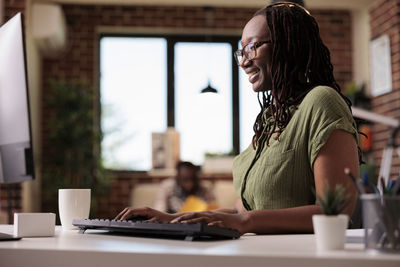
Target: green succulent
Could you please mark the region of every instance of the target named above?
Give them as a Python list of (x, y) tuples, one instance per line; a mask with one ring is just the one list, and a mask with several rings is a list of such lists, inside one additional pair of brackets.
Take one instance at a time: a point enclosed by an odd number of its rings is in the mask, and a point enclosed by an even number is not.
[[(327, 182), (323, 192), (323, 196), (317, 195), (316, 193), (316, 198), (322, 210), (325, 215), (338, 215), (342, 213), (350, 204), (352, 200), (347, 192), (346, 188), (340, 184), (336, 184), (333, 190)], [(315, 194), (315, 189), (314, 192)]]

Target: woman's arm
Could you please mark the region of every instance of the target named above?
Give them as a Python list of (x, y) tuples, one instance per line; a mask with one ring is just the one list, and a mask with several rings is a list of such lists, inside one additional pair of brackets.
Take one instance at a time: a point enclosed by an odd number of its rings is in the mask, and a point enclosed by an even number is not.
[[(260, 210), (238, 213), (240, 214), (227, 214), (207, 212), (203, 213), (195, 213), (184, 215), (175, 219), (174, 221), (193, 222), (201, 221), (216, 225), (237, 229), (242, 233), (250, 232), (259, 233), (286, 233), (313, 232), (312, 215), (321, 213), (321, 208), (316, 204), (285, 209), (269, 210)], [(340, 130), (334, 130), (325, 144), (321, 149), (313, 165), (316, 191), (317, 194), (322, 194), (326, 179), (331, 186), (337, 184), (342, 184), (348, 188), (348, 191), (355, 201), (357, 196), (356, 189), (354, 185), (351, 181), (344, 173), (344, 168), (348, 167), (357, 178), (359, 176), (357, 147), (355, 139), (350, 133)], [(346, 209), (345, 213), (351, 215), (354, 208), (355, 202)]]
[(323, 191), (326, 181), (328, 181), (331, 189), (336, 184), (342, 184), (347, 190), (347, 192), (354, 200), (350, 206), (344, 212), (350, 216), (351, 216), (354, 210), (358, 194), (357, 193), (356, 187), (349, 177), (344, 172), (344, 168), (349, 168), (352, 173), (355, 177), (359, 177), (359, 161), (357, 144), (353, 135), (342, 130), (335, 130), (331, 134), (326, 143), (321, 149), (314, 163), (314, 174), (316, 193), (319, 195), (323, 195), (322, 191)]
[(217, 212), (226, 213), (230, 214), (234, 214), (241, 213), (246, 211), (243, 206), (241, 199), (238, 198), (236, 201), (234, 208), (220, 208), (212, 211)]
[[(353, 200), (351, 205), (344, 212), (351, 216), (355, 206), (357, 194), (355, 186), (349, 178), (344, 172), (344, 168), (348, 167), (355, 176), (359, 177), (359, 167), (357, 147), (355, 139), (353, 135), (347, 132), (340, 130), (334, 130), (325, 144), (321, 149), (314, 163), (313, 169), (314, 169), (315, 188), (318, 195), (323, 195), (323, 191), (327, 180), (331, 188), (337, 184), (341, 184), (346, 188), (348, 193)], [(286, 209), (276, 210), (250, 211), (247, 215), (245, 232), (270, 233), (295, 232), (312, 232), (313, 230), (311, 215), (321, 213), (321, 210), (317, 203), (314, 205), (304, 206)]]

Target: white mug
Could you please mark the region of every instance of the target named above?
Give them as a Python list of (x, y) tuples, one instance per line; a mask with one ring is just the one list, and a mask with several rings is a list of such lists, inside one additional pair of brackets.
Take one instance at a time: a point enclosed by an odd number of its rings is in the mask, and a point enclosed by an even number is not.
[(72, 219), (85, 219), (89, 218), (90, 206), (91, 193), (91, 189), (59, 189), (59, 214), (61, 223), (63, 230), (68, 230), (77, 229), (79, 228), (72, 225)]

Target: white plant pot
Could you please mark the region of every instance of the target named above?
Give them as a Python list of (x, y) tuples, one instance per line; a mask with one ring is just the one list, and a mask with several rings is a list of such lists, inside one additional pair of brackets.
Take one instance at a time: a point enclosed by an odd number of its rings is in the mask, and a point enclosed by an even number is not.
[(313, 215), (312, 219), (316, 242), (317, 248), (318, 251), (335, 250), (340, 250), (344, 249), (346, 234), (346, 230), (348, 225), (349, 217), (348, 215), (341, 214), (339, 215), (334, 215), (330, 216), (326, 215)]

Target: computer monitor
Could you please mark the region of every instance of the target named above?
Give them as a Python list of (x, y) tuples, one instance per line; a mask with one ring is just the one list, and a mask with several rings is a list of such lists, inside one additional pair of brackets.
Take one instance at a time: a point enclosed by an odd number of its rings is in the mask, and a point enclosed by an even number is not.
[(6, 23), (0, 27), (0, 183), (17, 183), (34, 179), (33, 157), (31, 128), (27, 74), (24, 31), (24, 19), (22, 13), (18, 13)]

